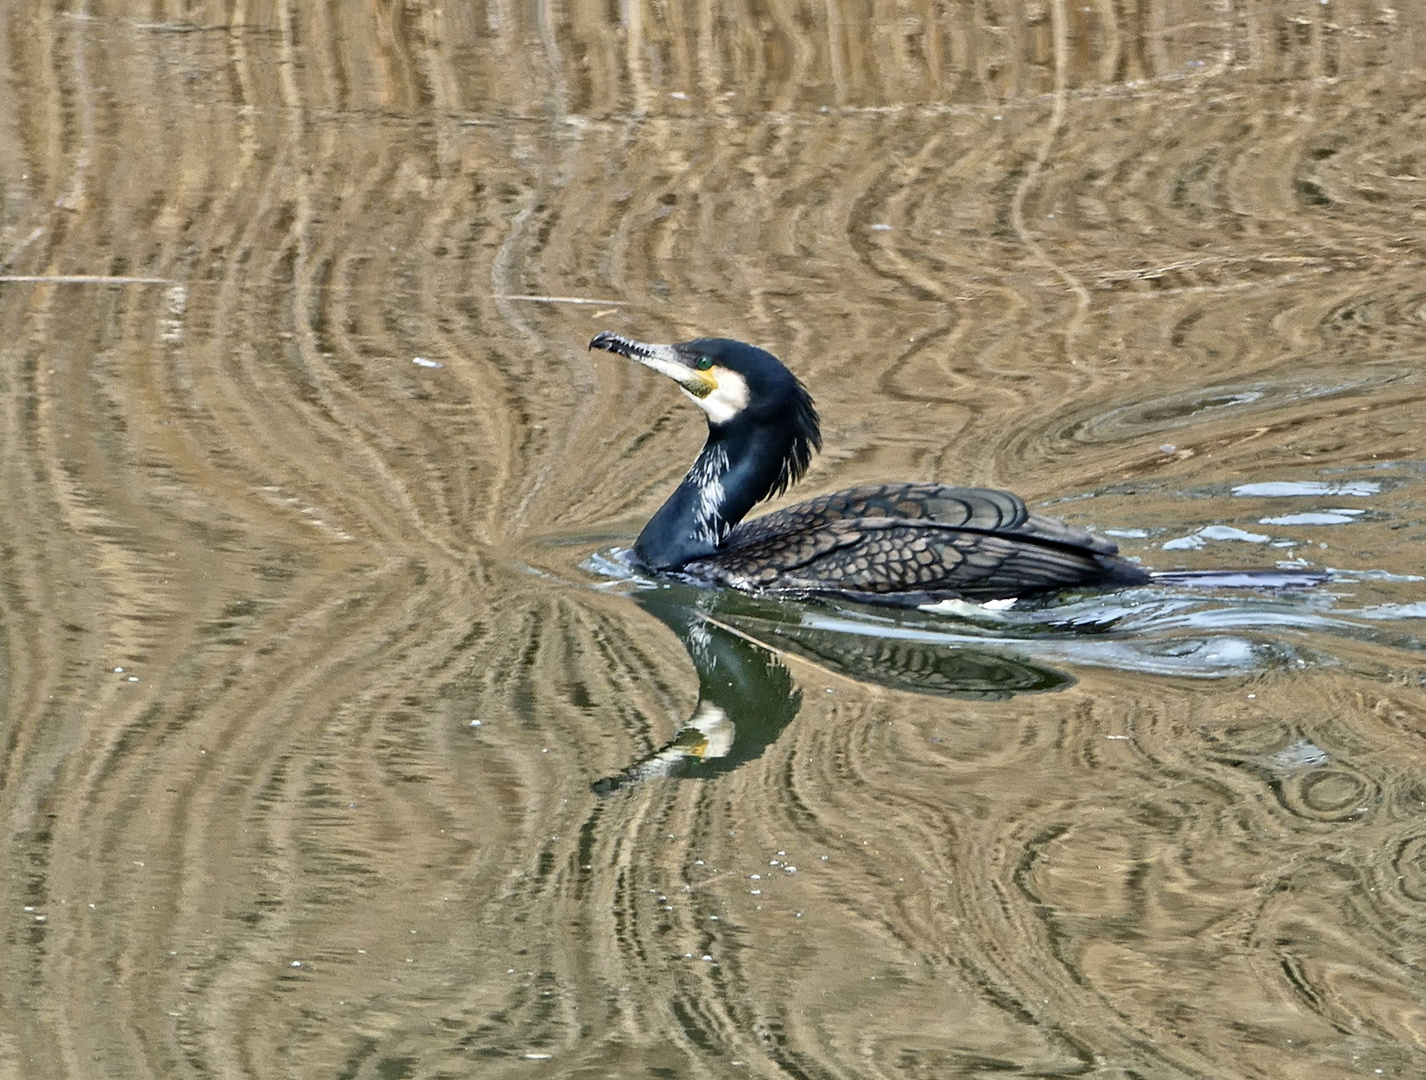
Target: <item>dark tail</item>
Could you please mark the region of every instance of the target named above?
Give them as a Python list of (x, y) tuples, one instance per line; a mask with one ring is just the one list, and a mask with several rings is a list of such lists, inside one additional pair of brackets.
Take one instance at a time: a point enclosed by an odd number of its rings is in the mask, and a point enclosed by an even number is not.
[(1319, 571), (1300, 571), (1257, 569), (1230, 571), (1172, 571), (1152, 572), (1149, 577), (1153, 583), (1194, 588), (1248, 588), (1278, 590), (1291, 590), (1317, 587), (1331, 579), (1331, 573)]

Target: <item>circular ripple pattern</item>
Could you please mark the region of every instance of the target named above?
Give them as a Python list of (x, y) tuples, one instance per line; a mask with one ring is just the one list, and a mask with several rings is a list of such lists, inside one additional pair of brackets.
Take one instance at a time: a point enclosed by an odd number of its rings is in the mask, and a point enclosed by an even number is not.
[(1290, 377), (1258, 382), (1203, 387), (1117, 408), (1075, 426), (1065, 435), (1082, 441), (1119, 443), (1132, 438), (1172, 434), (1175, 430), (1190, 427), (1200, 430), (1207, 422), (1220, 421), (1226, 413), (1249, 422), (1255, 415), (1271, 414), (1278, 415), (1298, 404), (1336, 398), (1368, 397), (1393, 380), (1393, 376), (1385, 375), (1374, 378), (1358, 378), (1332, 383)]
[(1400, 890), (1408, 898), (1419, 903), (1426, 903), (1426, 836), (1414, 836), (1400, 844), (1391, 867), (1396, 871)]
[(1345, 821), (1369, 812), (1378, 801), (1379, 795), (1368, 780), (1352, 771), (1339, 766), (1315, 769), (1299, 777), (1295, 777), (1283, 785), (1284, 804), (1295, 813), (1321, 821)]

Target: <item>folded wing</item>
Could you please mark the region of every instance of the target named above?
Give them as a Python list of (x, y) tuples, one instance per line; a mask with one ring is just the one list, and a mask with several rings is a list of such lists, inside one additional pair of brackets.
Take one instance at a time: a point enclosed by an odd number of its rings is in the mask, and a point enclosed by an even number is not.
[(719, 552), (685, 569), (732, 587), (794, 593), (830, 592), (871, 597), (911, 593), (979, 600), (1015, 596), (1111, 580), (1129, 583), (1146, 578), (1137, 568), (1116, 558), (1117, 545), (1082, 529), (1030, 513), (1019, 497), (1003, 491), (918, 484), (897, 484), (846, 490), (798, 504), (739, 525)]

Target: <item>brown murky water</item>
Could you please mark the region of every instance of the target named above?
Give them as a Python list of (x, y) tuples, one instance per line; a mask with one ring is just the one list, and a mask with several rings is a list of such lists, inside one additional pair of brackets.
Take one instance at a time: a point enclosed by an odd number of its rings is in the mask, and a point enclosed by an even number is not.
[[(0, 16), (0, 798), (3, 813), (0, 1077), (1407, 1077), (1426, 1073), (1426, 581), (1426, 275), (1426, 14), (1379, 0), (767, 3), (112, 3), (10, 4)], [(698, 449), (702, 420), (664, 379), (583, 347), (598, 328), (664, 341), (717, 332), (767, 344), (817, 395), (828, 445), (799, 494), (887, 478), (998, 484), (1103, 531), (1154, 567), (1329, 566), (1347, 573), (1315, 593), (1088, 596), (1001, 620), (788, 606), (771, 611), (675, 590), (651, 593), (607, 570)], [(739, 729), (702, 760), (682, 756), (710, 649), (747, 682), (703, 681)]]

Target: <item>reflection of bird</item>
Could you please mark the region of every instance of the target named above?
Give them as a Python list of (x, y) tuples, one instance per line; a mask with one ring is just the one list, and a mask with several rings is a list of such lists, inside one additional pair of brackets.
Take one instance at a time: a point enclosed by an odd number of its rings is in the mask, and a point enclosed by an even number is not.
[[(804, 625), (781, 603), (739, 593), (709, 590), (676, 581), (631, 592), (632, 600), (675, 632), (699, 675), (699, 694), (696, 706), (671, 738), (619, 771), (594, 781), (591, 789), (601, 797), (660, 777), (706, 778), (729, 772), (761, 756), (798, 714), (804, 693), (783, 659), (791, 654), (823, 672), (900, 691), (976, 700), (1003, 700), (1017, 694), (1057, 690), (1074, 682), (1072, 675), (997, 648), (966, 647), (959, 641), (911, 641), (865, 633), (824, 630)], [(861, 624), (864, 629), (885, 628), (884, 618)]]
[(608, 332), (597, 335), (589, 346), (619, 354), (673, 378), (708, 417), (709, 439), (683, 481), (643, 529), (633, 549), (638, 560), (653, 571), (678, 571), (695, 578), (743, 590), (798, 595), (829, 594), (910, 605), (944, 597), (980, 601), (1010, 598), (1076, 586), (1140, 584), (1150, 575), (1117, 556), (1117, 546), (1082, 529), (1029, 512), (1021, 498), (1003, 491), (914, 483), (897, 483), (841, 490), (744, 522), (742, 517), (759, 501), (780, 493), (802, 476), (821, 441), (817, 414), (807, 390), (775, 356), (754, 346), (728, 339), (702, 339), (676, 345), (647, 345)]
[(786, 666), (768, 648), (709, 619), (703, 607), (709, 593), (686, 586), (673, 585), (633, 593), (633, 600), (675, 632), (691, 658), (699, 676), (699, 700), (692, 714), (669, 741), (619, 772), (594, 782), (594, 793), (605, 796), (636, 783), (668, 776), (706, 777), (726, 772), (760, 756), (797, 714), (803, 697)]

